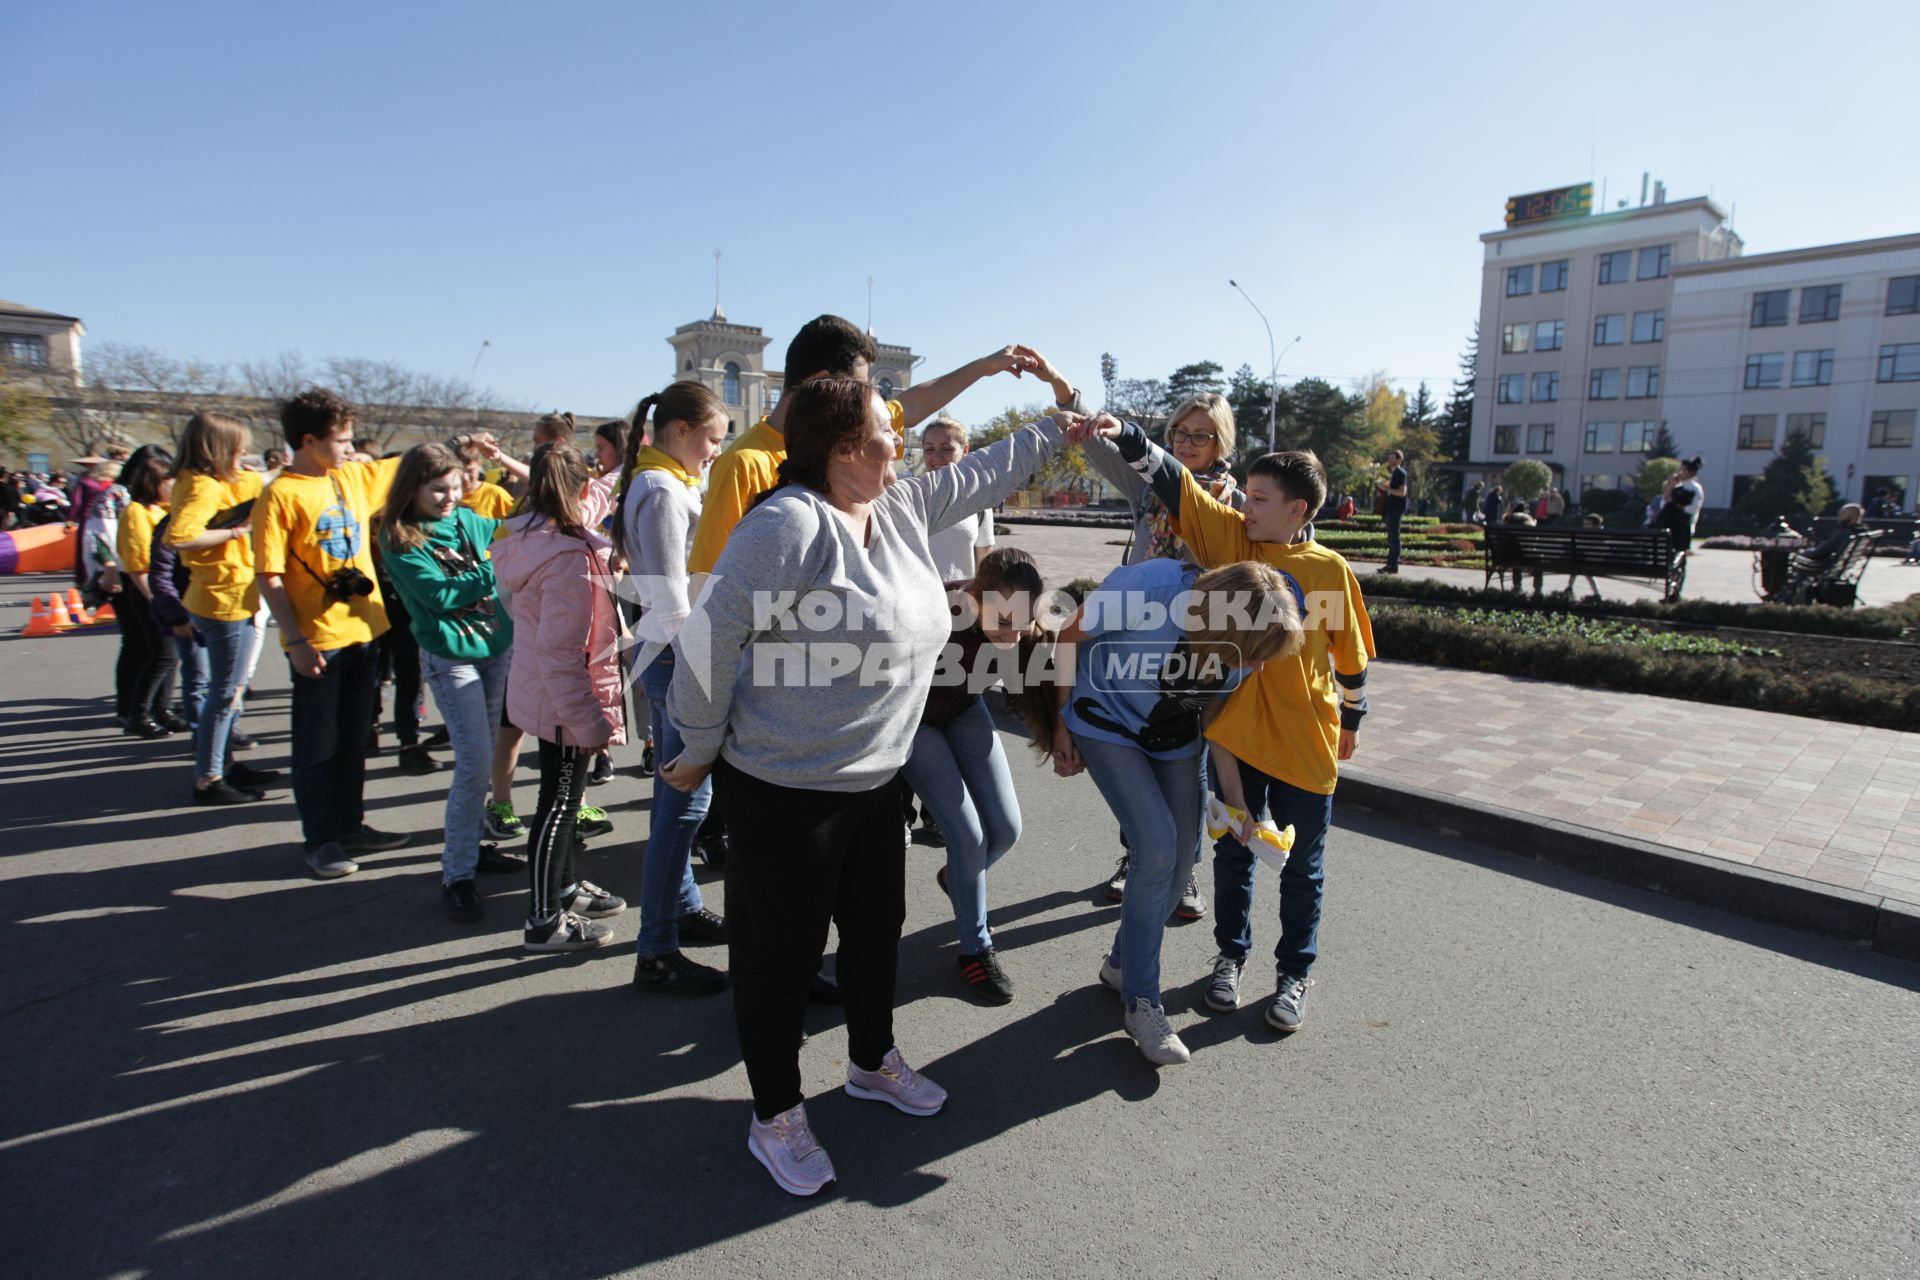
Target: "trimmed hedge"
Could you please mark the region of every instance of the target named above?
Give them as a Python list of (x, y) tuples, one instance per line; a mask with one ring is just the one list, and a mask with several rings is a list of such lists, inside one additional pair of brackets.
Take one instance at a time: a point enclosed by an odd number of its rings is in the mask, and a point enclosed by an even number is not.
[(1596, 644), (1566, 636), (1533, 636), (1480, 626), (1428, 610), (1386, 607), (1373, 613), (1373, 629), (1379, 653), (1395, 659), (1565, 683), (1906, 730), (1920, 729), (1920, 687), (1828, 673), (1810, 678), (1780, 675), (1747, 660), (1668, 653), (1641, 647)]
[(1373, 575), (1362, 581), (1363, 594), (1370, 599), (1398, 599), (1506, 610), (1545, 611), (1590, 616), (1624, 616), (1672, 623), (1731, 627), (1856, 638), (1899, 639), (1920, 621), (1920, 595), (1892, 607), (1843, 610), (1825, 606), (1789, 606), (1689, 600), (1668, 604), (1652, 600), (1612, 600), (1595, 603), (1558, 597), (1539, 598), (1520, 592), (1475, 588), (1427, 579)]

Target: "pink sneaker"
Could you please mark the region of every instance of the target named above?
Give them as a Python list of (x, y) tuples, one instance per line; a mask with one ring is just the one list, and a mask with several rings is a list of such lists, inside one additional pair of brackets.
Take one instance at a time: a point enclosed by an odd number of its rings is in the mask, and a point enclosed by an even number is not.
[(812, 1135), (803, 1104), (764, 1122), (755, 1117), (750, 1127), (748, 1149), (782, 1189), (796, 1196), (812, 1196), (835, 1180), (835, 1172), (828, 1156)]
[(886, 1102), (907, 1115), (930, 1116), (941, 1110), (949, 1097), (945, 1090), (907, 1065), (897, 1048), (888, 1051), (880, 1067), (871, 1073), (849, 1063), (846, 1093), (856, 1098)]

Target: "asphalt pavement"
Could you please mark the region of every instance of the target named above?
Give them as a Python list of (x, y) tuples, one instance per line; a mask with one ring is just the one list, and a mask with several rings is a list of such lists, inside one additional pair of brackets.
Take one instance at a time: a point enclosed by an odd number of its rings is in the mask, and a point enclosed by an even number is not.
[[(484, 925), (463, 929), (440, 915), (436, 871), (445, 774), (419, 780), (376, 760), (369, 785), (371, 821), (417, 837), (343, 882), (306, 876), (287, 790), (238, 810), (191, 809), (185, 744), (120, 737), (110, 718), (111, 635), (0, 642), (0, 1273), (22, 1277), (215, 1277), (986, 1276), (1911, 1276), (1918, 1270), (1920, 967), (1335, 810), (1320, 961), (1303, 1031), (1284, 1040), (1265, 1029), (1257, 1002), (1225, 1018), (1201, 1012), (1198, 987), (1213, 949), (1210, 920), (1168, 930), (1168, 1009), (1195, 1060), (1156, 1072), (1120, 1033), (1118, 1001), (1093, 976), (1118, 914), (1100, 894), (1116, 853), (1113, 825), (1090, 782), (1057, 780), (1014, 750), (1027, 834), (992, 876), (993, 925), (1018, 996), (1000, 1009), (963, 995), (933, 848), (912, 849), (897, 1032), (905, 1054), (953, 1093), (946, 1113), (920, 1121), (839, 1094), (846, 1042), (834, 1009), (814, 1008), (802, 1061), (811, 1115), (841, 1182), (811, 1202), (780, 1193), (744, 1150), (749, 1107), (726, 998), (674, 1003), (630, 990), (634, 913), (615, 920), (620, 945), (582, 958), (528, 957), (517, 948), (525, 885), (493, 882)], [(633, 899), (648, 796), (629, 747), (618, 781), (591, 794), (618, 822), (581, 871)], [(284, 766), (287, 673), (270, 655), (248, 721), (259, 763)], [(1271, 880), (1262, 872), (1255, 955), (1266, 956), (1277, 930)], [(17, 631), (30, 580), (0, 580), (0, 626)]]

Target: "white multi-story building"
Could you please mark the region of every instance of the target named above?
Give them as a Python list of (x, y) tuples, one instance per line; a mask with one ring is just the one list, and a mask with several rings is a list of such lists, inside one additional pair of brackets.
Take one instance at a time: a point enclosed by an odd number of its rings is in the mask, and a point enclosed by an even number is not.
[(1845, 499), (1865, 502), (1884, 489), (1903, 510), (1910, 509), (1920, 467), (1915, 415), (1920, 412), (1920, 235), (1905, 235), (1689, 265), (1674, 271), (1664, 404), (1671, 432), (1684, 455), (1701, 455), (1709, 505), (1736, 503), (1792, 433), (1803, 433), (1821, 456)]
[[(674, 349), (674, 379), (704, 382), (725, 402), (730, 421), (729, 436), (736, 435), (773, 409), (779, 397), (785, 371), (766, 367), (765, 352), (771, 341), (759, 327), (730, 323), (718, 306), (710, 318), (679, 326), (667, 340)], [(909, 347), (876, 342), (877, 355), (869, 377), (889, 398), (910, 385), (915, 359)]]
[(1518, 458), (1538, 458), (1573, 493), (1628, 486), (1664, 425), (1682, 456), (1700, 455), (1709, 506), (1731, 506), (1793, 432), (1805, 432), (1847, 498), (1865, 500), (1886, 488), (1904, 508), (1920, 483), (1915, 421), (1920, 402), (1920, 234), (1748, 256), (1719, 206), (1704, 198), (1654, 203), (1613, 213), (1587, 214), (1591, 190), (1569, 188), (1509, 202), (1509, 227), (1481, 236), (1485, 248), (1470, 476), (1496, 474)]
[(1707, 198), (1695, 198), (1591, 215), (1580, 205), (1481, 236), (1485, 252), (1469, 473), (1496, 474), (1519, 458), (1535, 458), (1553, 469), (1557, 484), (1572, 493), (1627, 484), (1651, 447), (1662, 422), (1674, 271), (1739, 255), (1742, 241), (1729, 229), (1724, 211)]

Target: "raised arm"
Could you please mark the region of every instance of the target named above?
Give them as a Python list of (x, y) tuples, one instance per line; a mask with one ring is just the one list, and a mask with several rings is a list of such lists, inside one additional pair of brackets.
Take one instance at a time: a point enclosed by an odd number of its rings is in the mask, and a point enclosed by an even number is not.
[(1028, 479), (1064, 441), (1062, 422), (1052, 417), (1024, 426), (1004, 440), (961, 457), (957, 462), (921, 476), (908, 477), (897, 482), (889, 493), (916, 509), (930, 535), (949, 527), (970, 515), (996, 506)]
[(899, 392), (895, 398), (904, 411), (898, 429), (904, 431), (928, 419), (978, 381), (1003, 371), (1018, 376), (1030, 374), (1049, 383), (1053, 390), (1056, 407), (1080, 412), (1079, 395), (1040, 353), (1023, 344), (1011, 344), (946, 374)]

